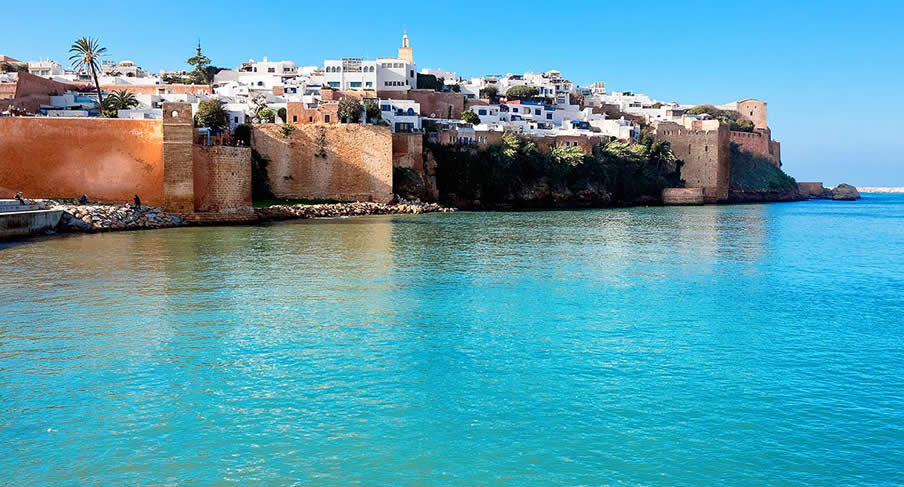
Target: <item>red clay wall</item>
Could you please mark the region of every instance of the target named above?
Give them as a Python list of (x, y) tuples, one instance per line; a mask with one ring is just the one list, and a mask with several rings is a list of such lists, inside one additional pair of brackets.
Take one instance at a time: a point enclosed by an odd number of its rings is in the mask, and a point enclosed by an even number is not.
[(386, 202), (392, 198), (392, 135), (389, 128), (382, 126), (351, 124), (330, 125), (320, 124), (300, 124), (289, 137), (284, 137), (276, 124), (253, 125), (252, 146), (268, 163), (267, 169), (271, 192), (279, 198), (302, 199), (330, 199), (342, 201), (371, 201)]
[(50, 103), (50, 93), (61, 95), (67, 91), (73, 89), (73, 85), (58, 82), (24, 72), (19, 72), (17, 83), (0, 85), (0, 100), (7, 100), (1, 102), (0, 109), (4, 109), (9, 105), (10, 87), (14, 87), (12, 104), (18, 108), (23, 109), (30, 113), (38, 113), (41, 104), (46, 105)]
[(247, 147), (221, 146), (208, 146), (194, 145), (193, 153), (194, 206), (196, 211), (226, 213), (248, 209), (252, 206), (251, 189), (251, 149)]
[(163, 130), (161, 120), (74, 118), (12, 117), (0, 120), (0, 197), (9, 198), (19, 191), (32, 198), (76, 198), (86, 193), (90, 199), (108, 202), (130, 202), (137, 193), (146, 204), (163, 205)]
[(211, 87), (207, 85), (164, 84), (156, 85), (135, 85), (124, 84), (120, 85), (101, 85), (101, 89), (105, 92), (119, 91), (124, 90), (134, 94), (154, 95), (162, 93), (165, 94), (197, 94), (208, 95), (212, 93)]

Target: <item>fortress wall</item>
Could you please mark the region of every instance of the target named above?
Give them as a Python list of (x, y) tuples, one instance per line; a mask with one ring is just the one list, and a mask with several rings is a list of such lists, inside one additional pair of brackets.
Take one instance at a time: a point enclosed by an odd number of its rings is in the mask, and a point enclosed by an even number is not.
[(12, 197), (18, 190), (31, 198), (77, 198), (83, 194), (94, 200), (119, 203), (130, 202), (137, 193), (146, 204), (162, 205), (164, 201), (163, 127), (160, 120), (139, 120), (84, 118), (7, 117), (0, 120), (0, 197)]
[(716, 130), (693, 130), (672, 122), (664, 122), (657, 125), (655, 133), (656, 137), (670, 142), (672, 150), (684, 163), (681, 169), (681, 177), (688, 188), (703, 188), (706, 203), (727, 200), (730, 183), (730, 156), (729, 131), (723, 123)]
[(392, 197), (393, 140), (390, 128), (383, 126), (348, 124), (333, 125), (319, 124), (301, 124), (287, 137), (283, 136), (275, 124), (254, 125), (252, 133), (252, 146), (268, 162), (267, 169), (271, 191), (279, 198), (296, 199), (330, 199), (342, 201), (367, 201), (388, 202)]

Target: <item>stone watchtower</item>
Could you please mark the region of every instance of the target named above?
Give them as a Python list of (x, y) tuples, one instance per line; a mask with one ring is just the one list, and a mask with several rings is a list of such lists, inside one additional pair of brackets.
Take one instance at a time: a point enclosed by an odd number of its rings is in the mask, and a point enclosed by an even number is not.
[(414, 64), (413, 55), (413, 51), (409, 44), (409, 39), (406, 31), (402, 38), (402, 46), (398, 50), (398, 58), (406, 61), (411, 64)]
[(164, 174), (164, 206), (168, 211), (185, 214), (193, 213), (194, 209), (193, 164), (193, 131), (192, 108), (190, 104), (184, 103), (163, 103), (163, 152)]

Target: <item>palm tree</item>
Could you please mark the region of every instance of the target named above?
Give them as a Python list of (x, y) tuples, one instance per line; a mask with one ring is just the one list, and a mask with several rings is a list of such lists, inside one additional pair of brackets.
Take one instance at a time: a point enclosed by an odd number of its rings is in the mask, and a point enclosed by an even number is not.
[(107, 100), (110, 107), (114, 107), (118, 110), (127, 110), (136, 107), (139, 103), (134, 94), (126, 90), (117, 90), (119, 91), (114, 91), (108, 95)]
[(106, 53), (106, 48), (100, 46), (98, 40), (90, 37), (84, 37), (75, 41), (72, 45), (69, 51), (72, 55), (70, 56), (69, 60), (73, 68), (77, 71), (83, 70), (90, 71), (94, 80), (97, 93), (99, 106), (103, 106), (103, 98), (98, 79), (97, 73), (100, 69), (99, 62), (100, 57)]

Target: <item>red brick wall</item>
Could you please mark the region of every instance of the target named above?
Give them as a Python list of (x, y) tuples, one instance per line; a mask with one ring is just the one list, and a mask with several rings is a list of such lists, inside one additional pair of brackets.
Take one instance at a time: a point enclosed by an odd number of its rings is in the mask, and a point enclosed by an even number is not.
[(32, 198), (77, 198), (84, 193), (93, 200), (121, 203), (131, 201), (137, 193), (146, 204), (159, 205), (163, 204), (163, 128), (160, 120), (138, 120), (82, 118), (9, 117), (0, 120), (0, 198), (10, 198), (19, 190)]

